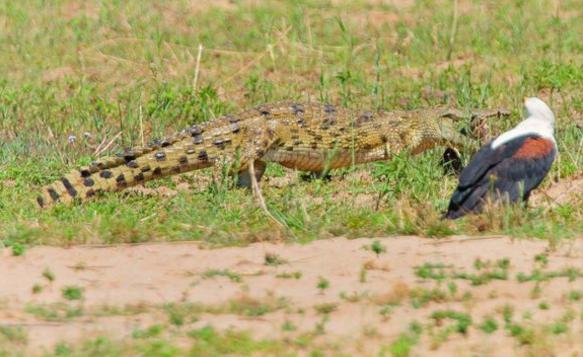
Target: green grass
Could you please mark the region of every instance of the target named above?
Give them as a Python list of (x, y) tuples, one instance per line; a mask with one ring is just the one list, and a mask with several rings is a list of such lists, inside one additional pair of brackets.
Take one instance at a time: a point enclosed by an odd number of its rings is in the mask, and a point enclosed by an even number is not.
[[(583, 111), (583, 101), (578, 94), (583, 86), (580, 4), (574, 0), (561, 1), (560, 17), (554, 16), (554, 1), (500, 1), (481, 6), (474, 2), (461, 10), (452, 42), (452, 2), (436, 6), (432, 0), (417, 1), (414, 6), (401, 8), (360, 0), (333, 7), (328, 0), (267, 1), (252, 7), (242, 0), (232, 6), (193, 10), (184, 1), (172, 0), (159, 7), (157, 1), (88, 1), (78, 8), (60, 0), (39, 5), (37, 0), (25, 0), (1, 5), (0, 74), (0, 240), (16, 254), (24, 253), (24, 247), (40, 243), (62, 245), (92, 242), (108, 243), (162, 240), (199, 240), (228, 245), (275, 239), (309, 240), (339, 235), (352, 237), (409, 234), (440, 236), (465, 233), (500, 233), (558, 240), (583, 232), (583, 206), (579, 200), (553, 208), (507, 209), (454, 222), (443, 222), (439, 218), (455, 185), (456, 177), (442, 175), (439, 148), (414, 158), (404, 154), (387, 163), (380, 163), (331, 172), (334, 178), (365, 169), (372, 174), (369, 180), (343, 180), (300, 182), (284, 188), (262, 187), (271, 214), (289, 228), (279, 228), (259, 209), (248, 191), (227, 189), (229, 185), (200, 183), (210, 172), (202, 171), (180, 178), (190, 186), (190, 192), (179, 191), (174, 197), (109, 194), (92, 203), (38, 212), (33, 201), (38, 189), (71, 169), (94, 159), (99, 146), (113, 140), (109, 152), (168, 134), (192, 124), (259, 103), (285, 99), (329, 101), (352, 108), (410, 109), (434, 106), (448, 106), (462, 109), (504, 107), (512, 109), (512, 117), (488, 122), (494, 134), (506, 129), (520, 120), (522, 98), (526, 95), (543, 95), (558, 115), (557, 136), (561, 156), (552, 169), (550, 179), (565, 179), (580, 172), (583, 161), (582, 132), (573, 120)], [(357, 195), (370, 195), (372, 203), (364, 207), (355, 204)], [(176, 181), (165, 179), (149, 185), (175, 187)], [(271, 165), (267, 175), (280, 176), (285, 172)], [(195, 73), (199, 44), (203, 46), (199, 72)], [(367, 14), (371, 12), (389, 15), (373, 21)], [(346, 200), (333, 200), (339, 192), (349, 192)], [(466, 161), (472, 152), (463, 152)]]
[(456, 271), (453, 266), (440, 263), (429, 263), (427, 262), (422, 265), (415, 268), (415, 275), (420, 278), (426, 280), (434, 280), (440, 282), (449, 279), (468, 280), (475, 286), (487, 284), (493, 280), (508, 280), (508, 270), (510, 267), (510, 261), (506, 258), (502, 258), (494, 262), (490, 261), (484, 261), (477, 259), (474, 263), (474, 267), (475, 273), (463, 271)]
[(230, 280), (237, 283), (242, 281), (242, 277), (238, 274), (234, 272), (227, 270), (220, 270), (212, 269), (204, 272), (202, 275), (203, 278), (207, 279), (219, 276), (227, 277)]
[(411, 351), (418, 342), (422, 332), (422, 328), (418, 323), (414, 322), (409, 326), (409, 329), (398, 336), (396, 340), (394, 341), (388, 346), (382, 349), (379, 356), (388, 356), (387, 351), (393, 357), (406, 357), (410, 355)]
[(185, 348), (184, 344), (178, 345), (159, 337), (160, 331), (154, 326), (143, 332), (139, 332), (135, 339), (127, 342), (123, 341), (117, 341), (104, 337), (89, 339), (85, 342), (74, 346), (64, 343), (58, 343), (54, 350), (43, 354), (45, 356), (63, 357), (84, 356), (105, 356), (112, 357), (132, 355), (155, 356), (207, 356), (230, 355), (244, 356), (269, 355), (280, 355), (292, 349), (283, 343), (267, 340), (255, 340), (247, 334), (231, 331), (223, 333), (217, 332), (210, 327), (192, 330), (188, 334), (186, 342), (190, 342), (190, 347)]
[(83, 297), (83, 289), (79, 287), (75, 286), (67, 286), (61, 289), (63, 298), (67, 300), (81, 300)]

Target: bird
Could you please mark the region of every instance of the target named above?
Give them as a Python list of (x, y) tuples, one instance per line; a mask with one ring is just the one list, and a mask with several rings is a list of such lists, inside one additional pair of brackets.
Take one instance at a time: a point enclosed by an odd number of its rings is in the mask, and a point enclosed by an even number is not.
[(527, 202), (532, 191), (538, 187), (548, 173), (557, 155), (557, 145), (554, 135), (555, 116), (547, 104), (539, 98), (529, 97), (524, 100), (526, 118), (511, 130), (503, 133), (481, 147), (471, 159), (469, 163), (461, 172), (458, 185), (451, 197), (447, 211), (443, 217), (447, 219), (456, 219), (470, 213), (480, 213), (488, 200), (515, 203), (520, 201)]

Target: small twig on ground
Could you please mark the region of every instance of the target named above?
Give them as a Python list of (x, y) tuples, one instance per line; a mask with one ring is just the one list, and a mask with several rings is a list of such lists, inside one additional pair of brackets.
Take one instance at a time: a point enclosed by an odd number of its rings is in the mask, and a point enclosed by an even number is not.
[(509, 238), (506, 236), (487, 236), (483, 237), (461, 238), (457, 238), (445, 240), (439, 240), (439, 241), (424, 243), (427, 245), (438, 245), (454, 243), (465, 243), (470, 241), (485, 240), (498, 239)]
[(97, 156), (98, 156), (107, 150), (108, 150), (111, 145), (121, 136), (122, 132), (120, 131), (102, 148), (101, 149), (97, 148), (94, 154)]
[(250, 176), (252, 190), (254, 195), (257, 199), (259, 205), (266, 215), (280, 226), (283, 228), (289, 228), (285, 224), (281, 222), (269, 212), (260, 188), (258, 184), (257, 179), (255, 175), (255, 170), (254, 163), (255, 162), (251, 161), (248, 168), (248, 172)]
[(452, 24), (449, 41), (449, 47), (448, 49), (447, 60), (450, 61), (452, 56), (457, 31), (458, 17), (458, 0), (454, 0), (453, 9), (453, 13)]
[(195, 71), (192, 86), (193, 87), (193, 91), (196, 91), (199, 74), (200, 68), (201, 59), (203, 50), (203, 48), (202, 44), (199, 44), (198, 49), (197, 58), (196, 60)]
[(143, 124), (143, 111), (142, 106), (140, 103), (138, 110), (139, 108), (139, 116), (140, 132), (141, 146), (144, 147), (145, 147), (144, 129)]

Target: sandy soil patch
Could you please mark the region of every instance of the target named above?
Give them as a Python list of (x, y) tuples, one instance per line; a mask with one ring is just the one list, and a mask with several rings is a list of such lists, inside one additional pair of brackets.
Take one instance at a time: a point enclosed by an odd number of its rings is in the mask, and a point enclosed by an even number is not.
[[(7, 249), (0, 260), (0, 326), (22, 326), (28, 331), (28, 353), (50, 350), (58, 341), (74, 342), (101, 335), (119, 339), (129, 339), (133, 330), (169, 320), (161, 307), (170, 303), (198, 305), (197, 321), (186, 322), (183, 328), (198, 328), (210, 325), (221, 331), (230, 329), (250, 331), (255, 338), (281, 340), (308, 333), (314, 334), (314, 343), (330, 346), (336, 351), (362, 355), (376, 355), (381, 348), (393, 342), (415, 322), (423, 326), (423, 332), (411, 355), (468, 356), (506, 356), (518, 354), (530, 347), (520, 343), (504, 325), (504, 311), (511, 310), (513, 322), (542, 332), (569, 313), (573, 314), (564, 333), (543, 335), (546, 347), (552, 355), (556, 350), (571, 356), (583, 355), (582, 302), (572, 292), (583, 291), (583, 260), (583, 239), (568, 241), (551, 250), (546, 241), (514, 240), (503, 237), (457, 238), (434, 240), (415, 237), (394, 237), (382, 239), (329, 239), (303, 245), (262, 243), (243, 247), (207, 249), (197, 244), (153, 244), (99, 247), (34, 247), (19, 257), (12, 256)], [(452, 332), (444, 335), (441, 331), (452, 322), (432, 315), (439, 311), (456, 311), (471, 317), (472, 323), (466, 333)], [(76, 316), (49, 317), (37, 309), (50, 307), (55, 310), (74, 307), (84, 310)], [(65, 300), (63, 290), (68, 287), (81, 288), (81, 301)], [(497, 321), (499, 328), (489, 335), (478, 327), (489, 317)], [(527, 280), (539, 271), (540, 281)], [(377, 244), (378, 256), (371, 248), (376, 240)], [(250, 308), (259, 309), (257, 313), (245, 313)], [(281, 326), (295, 326), (287, 330)]]
[(537, 190), (533, 196), (532, 204), (536, 205), (543, 204), (552, 207), (559, 205), (570, 204), (575, 204), (578, 202), (583, 202), (583, 175), (567, 178), (552, 184), (547, 188), (543, 190)]

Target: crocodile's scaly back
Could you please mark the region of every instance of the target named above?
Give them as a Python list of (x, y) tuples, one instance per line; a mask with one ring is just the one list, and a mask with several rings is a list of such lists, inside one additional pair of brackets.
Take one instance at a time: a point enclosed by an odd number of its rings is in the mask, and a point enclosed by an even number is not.
[(74, 171), (42, 189), (37, 201), (41, 207), (48, 207), (58, 202), (68, 202), (88, 199), (100, 192), (121, 190), (153, 179), (217, 165), (238, 163), (237, 170), (242, 174), (253, 161), (260, 169), (259, 178), (267, 161), (276, 162), (284, 166), (301, 170), (316, 172), (368, 162), (389, 159), (395, 154), (404, 150), (417, 154), (437, 145), (463, 146), (469, 142), (456, 132), (452, 119), (438, 110), (421, 110), (406, 112), (354, 112), (328, 104), (280, 102), (258, 106), (235, 115), (228, 115), (200, 125), (196, 125), (149, 146), (127, 149), (118, 155), (99, 159), (90, 165)]

